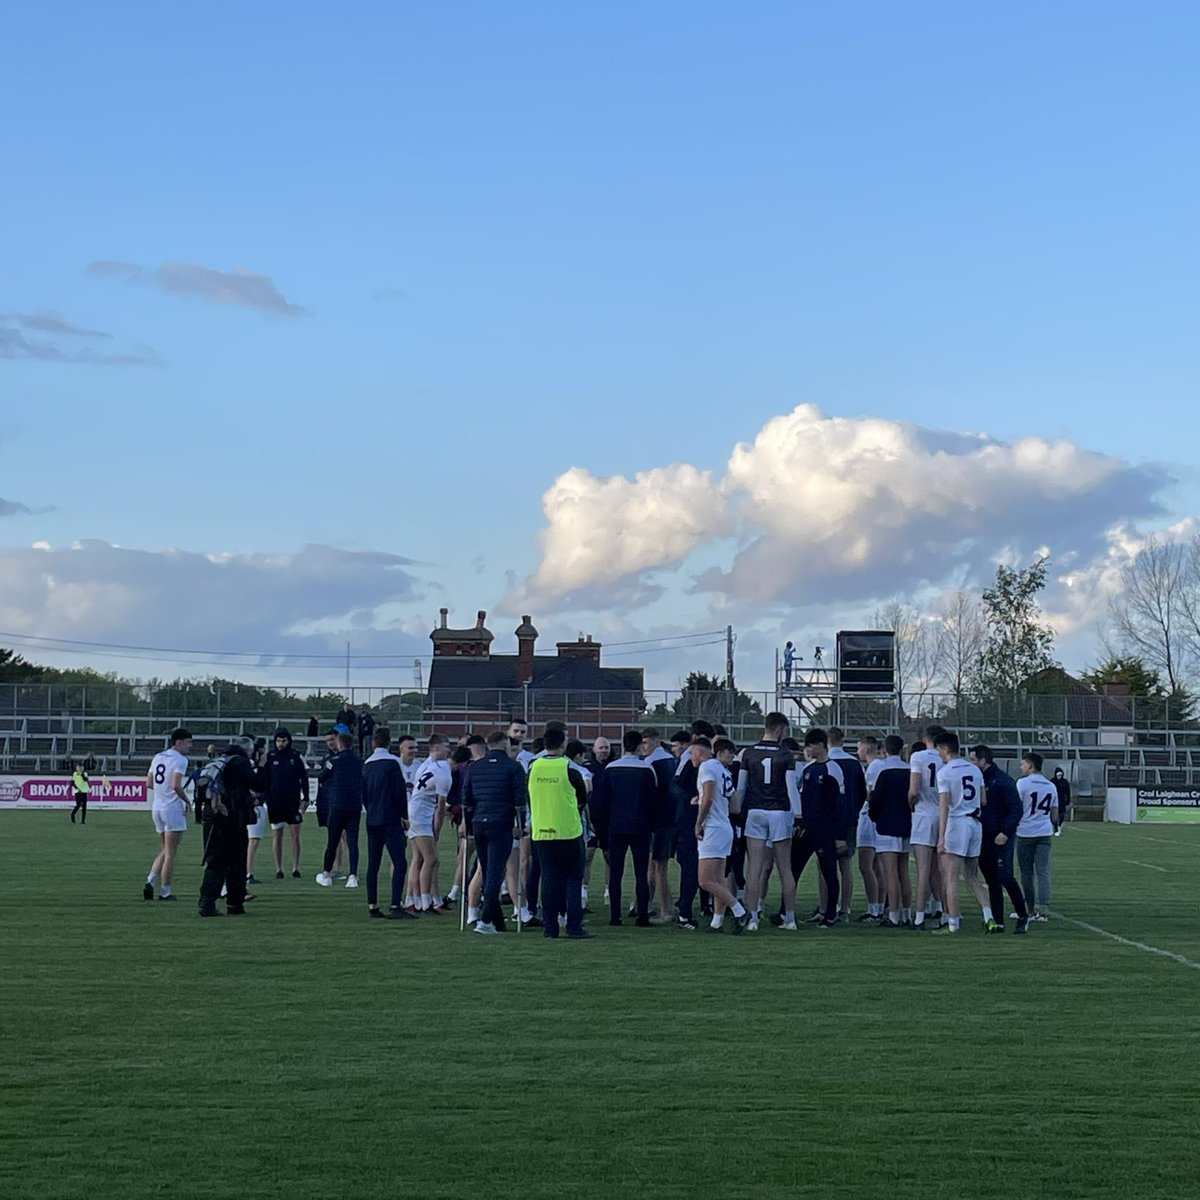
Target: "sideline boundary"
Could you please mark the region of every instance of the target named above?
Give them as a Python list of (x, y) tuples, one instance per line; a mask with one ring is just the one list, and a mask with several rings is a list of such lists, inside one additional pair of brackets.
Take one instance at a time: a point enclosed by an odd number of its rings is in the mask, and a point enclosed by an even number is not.
[(1156, 947), (1116, 934), (1084, 921), (1079, 920), (1053, 910), (1049, 910), (1052, 917), (1106, 938), (1124, 946), (1134, 948), (1144, 952), (1163, 957), (1189, 969), (1200, 971), (1200, 963), (1192, 960), (1183, 955)]

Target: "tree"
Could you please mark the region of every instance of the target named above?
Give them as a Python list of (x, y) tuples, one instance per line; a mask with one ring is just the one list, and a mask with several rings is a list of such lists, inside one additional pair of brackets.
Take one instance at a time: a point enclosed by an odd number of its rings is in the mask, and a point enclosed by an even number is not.
[(760, 704), (745, 693), (736, 689), (729, 691), (717, 677), (694, 671), (688, 674), (684, 682), (679, 699), (672, 705), (671, 715), (688, 721), (700, 719), (723, 723), (741, 723), (751, 716), (763, 716)]
[(971, 683), (979, 673), (980, 660), (986, 641), (986, 629), (979, 598), (960, 587), (945, 597), (939, 609), (935, 637), (935, 655), (937, 676), (952, 694), (957, 704), (969, 693)]
[(980, 687), (995, 694), (1016, 693), (1024, 682), (1040, 671), (1056, 665), (1052, 655), (1053, 633), (1039, 622), (1040, 613), (1036, 598), (1045, 585), (1048, 559), (1043, 556), (1026, 568), (1011, 568), (1002, 564), (997, 568), (995, 582), (981, 597), (986, 632), (976, 680)]
[(34, 682), (41, 678), (44, 669), (28, 662), (17, 652), (0, 646), (0, 682), (13, 683)]
[(1161, 536), (1152, 536), (1122, 570), (1120, 590), (1109, 600), (1114, 639), (1124, 656), (1140, 659), (1151, 669), (1165, 676), (1168, 690), (1176, 690), (1195, 658), (1200, 631), (1191, 615), (1200, 613), (1196, 598), (1200, 552), (1195, 542), (1189, 547)]
[(1134, 656), (1111, 656), (1083, 674), (1082, 681), (1098, 692), (1104, 692), (1107, 685), (1120, 684), (1134, 700), (1138, 724), (1161, 728), (1191, 721), (1195, 698), (1184, 686), (1172, 689), (1165, 685), (1159, 672), (1141, 659)]
[(886, 603), (876, 610), (872, 619), (872, 629), (891, 630), (896, 635), (896, 688), (901, 695), (908, 694), (915, 711), (919, 711), (927, 694), (934, 685), (937, 673), (935, 633), (934, 624), (922, 610), (897, 598)]

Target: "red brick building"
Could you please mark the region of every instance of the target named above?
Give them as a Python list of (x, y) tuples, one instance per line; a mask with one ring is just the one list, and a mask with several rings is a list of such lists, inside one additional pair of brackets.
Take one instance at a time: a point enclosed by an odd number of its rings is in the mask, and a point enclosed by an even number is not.
[(433, 649), (426, 700), (426, 716), (431, 728), (442, 732), (481, 731), (505, 725), (516, 716), (527, 720), (534, 734), (548, 719), (564, 720), (572, 734), (587, 738), (618, 733), (621, 728), (638, 723), (645, 708), (643, 667), (602, 667), (600, 644), (589, 635), (572, 642), (557, 642), (554, 655), (537, 653), (538, 632), (527, 615), (515, 631), (517, 653), (493, 654), (494, 635), (485, 627), (486, 613), (479, 611), (475, 626), (461, 630), (448, 627), (448, 608), (442, 608), (440, 625), (430, 633)]

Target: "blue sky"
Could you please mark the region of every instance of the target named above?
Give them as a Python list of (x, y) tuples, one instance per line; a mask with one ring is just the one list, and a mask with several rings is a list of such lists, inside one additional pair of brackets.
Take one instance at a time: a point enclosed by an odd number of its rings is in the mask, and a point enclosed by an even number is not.
[[(1200, 496), (1188, 440), (1170, 436), (1195, 406), (1200, 252), (1194, 233), (1200, 177), (1193, 127), (1200, 95), (1194, 64), (1200, 16), (1190, 4), (983, 5), (876, 4), (435, 5), (28, 5), (7, 13), (0, 62), (4, 188), (0, 304), (11, 336), (0, 364), (0, 497), (35, 510), (0, 517), (11, 572), (0, 588), (1, 629), (126, 643), (150, 625), (162, 644), (271, 649), (354, 639), (365, 648), (424, 653), (439, 603), (466, 615), (503, 604), (502, 636), (524, 595), (539, 600), (538, 627), (562, 636), (593, 627), (610, 640), (738, 624), (760, 675), (777, 634), (832, 630), (878, 599), (980, 575), (987, 555), (1038, 544), (1036, 505), (970, 531), (985, 552), (931, 573), (894, 563), (890, 581), (832, 590), (807, 585), (730, 601), (694, 584), (762, 533), (741, 518), (676, 561), (631, 552), (625, 570), (568, 599), (560, 578), (521, 590), (541, 565), (537, 535), (567, 518), (543, 514), (543, 496), (573, 466), (598, 480), (687, 463), (723, 479), (732, 449), (802, 404), (838, 417), (1069, 443), (1112, 459), (1116, 484), (1095, 519), (1155, 524), (1195, 512)], [(273, 624), (273, 598), (253, 621), (216, 623), (193, 611), (187, 564), (209, 555), (270, 556), (273, 586), (312, 598)], [(59, 553), (87, 538), (149, 553), (141, 564), (71, 561), (75, 601), (49, 603), (27, 547), (45, 541)], [(307, 544), (404, 556), (421, 565), (303, 566), (294, 559)], [(604, 505), (572, 514), (561, 536), (617, 543), (629, 533)], [(1104, 531), (1058, 520), (1052, 551), (1071, 562), (1102, 555)], [(255, 303), (219, 303), (219, 275), (239, 268), (271, 282)], [(664, 511), (654, 484), (640, 490), (627, 519), (653, 523)], [(363, 572), (361, 606), (353, 605), (321, 572)], [(101, 338), (16, 321), (48, 312)], [(778, 552), (812, 562), (812, 546), (784, 541)], [(155, 556), (175, 548), (197, 557), (165, 568)], [(687, 664), (661, 655), (663, 686)], [(810, 492), (802, 518), (820, 519), (820, 495)]]

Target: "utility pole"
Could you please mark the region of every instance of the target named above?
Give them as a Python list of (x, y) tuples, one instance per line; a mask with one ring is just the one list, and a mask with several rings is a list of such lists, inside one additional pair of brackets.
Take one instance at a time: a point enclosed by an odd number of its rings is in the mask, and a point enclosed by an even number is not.
[(345, 684), (347, 703), (350, 699), (350, 643), (348, 639), (345, 644), (346, 657), (345, 676)]
[(734, 690), (734, 646), (735, 642), (732, 625), (727, 625), (726, 630), (726, 658), (725, 687), (731, 694)]

